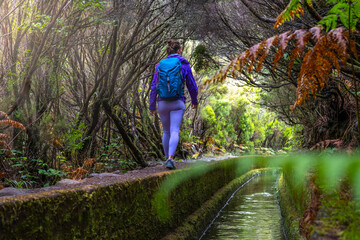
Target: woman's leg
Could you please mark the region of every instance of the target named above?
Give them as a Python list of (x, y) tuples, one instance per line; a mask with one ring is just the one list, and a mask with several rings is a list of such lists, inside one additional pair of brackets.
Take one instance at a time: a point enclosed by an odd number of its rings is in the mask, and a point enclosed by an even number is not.
[(175, 110), (170, 111), (170, 130), (169, 149), (169, 156), (174, 156), (179, 140), (179, 132), (185, 110), (185, 105), (183, 101), (182, 100), (178, 100), (174, 102), (174, 108)]
[(158, 111), (163, 130), (163, 136), (162, 140), (165, 157), (167, 160), (169, 157), (169, 149), (170, 129), (170, 110), (167, 105), (165, 101), (159, 101), (158, 106)]
[(181, 124), (183, 115), (185, 111), (185, 104), (181, 99), (176, 101), (159, 101), (158, 106), (158, 111), (162, 125), (163, 129), (163, 144), (165, 156), (167, 158), (172, 155), (173, 158), (179, 139), (179, 131)]

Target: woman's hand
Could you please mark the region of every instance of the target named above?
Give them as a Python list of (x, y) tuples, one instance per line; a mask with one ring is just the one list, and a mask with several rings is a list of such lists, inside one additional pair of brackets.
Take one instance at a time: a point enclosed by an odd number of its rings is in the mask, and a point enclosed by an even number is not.
[(196, 109), (198, 106), (199, 105), (195, 105), (193, 104), (191, 105), (192, 109)]
[(154, 116), (156, 114), (156, 110), (148, 110), (150, 111), (150, 115)]

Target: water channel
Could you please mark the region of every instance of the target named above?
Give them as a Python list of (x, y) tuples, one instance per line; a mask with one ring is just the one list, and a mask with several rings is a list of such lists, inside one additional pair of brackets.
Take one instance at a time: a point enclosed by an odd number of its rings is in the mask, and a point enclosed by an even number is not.
[(283, 233), (281, 217), (280, 211), (275, 194), (275, 188), (278, 174), (265, 174), (256, 177), (241, 187), (230, 199), (199, 240), (219, 240), (242, 239), (259, 239), (264, 240), (269, 239), (284, 240), (286, 239)]

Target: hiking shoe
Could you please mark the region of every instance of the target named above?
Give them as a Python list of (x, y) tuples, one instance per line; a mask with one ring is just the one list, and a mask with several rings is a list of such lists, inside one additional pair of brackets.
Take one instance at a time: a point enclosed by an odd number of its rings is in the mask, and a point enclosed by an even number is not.
[(167, 169), (168, 168), (169, 170), (176, 169), (175, 164), (174, 166), (174, 161), (173, 160), (169, 158), (165, 163)]

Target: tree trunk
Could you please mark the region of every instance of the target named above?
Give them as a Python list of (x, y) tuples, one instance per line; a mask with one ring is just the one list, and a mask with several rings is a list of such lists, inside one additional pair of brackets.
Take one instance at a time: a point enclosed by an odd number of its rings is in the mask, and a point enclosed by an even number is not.
[(110, 105), (105, 101), (103, 101), (102, 104), (106, 113), (113, 121), (120, 133), (123, 139), (125, 144), (128, 146), (132, 153), (135, 159), (134, 159), (139, 165), (143, 167), (147, 167), (148, 165), (144, 160), (141, 153), (134, 143), (131, 140), (121, 122), (116, 115), (113, 114)]

